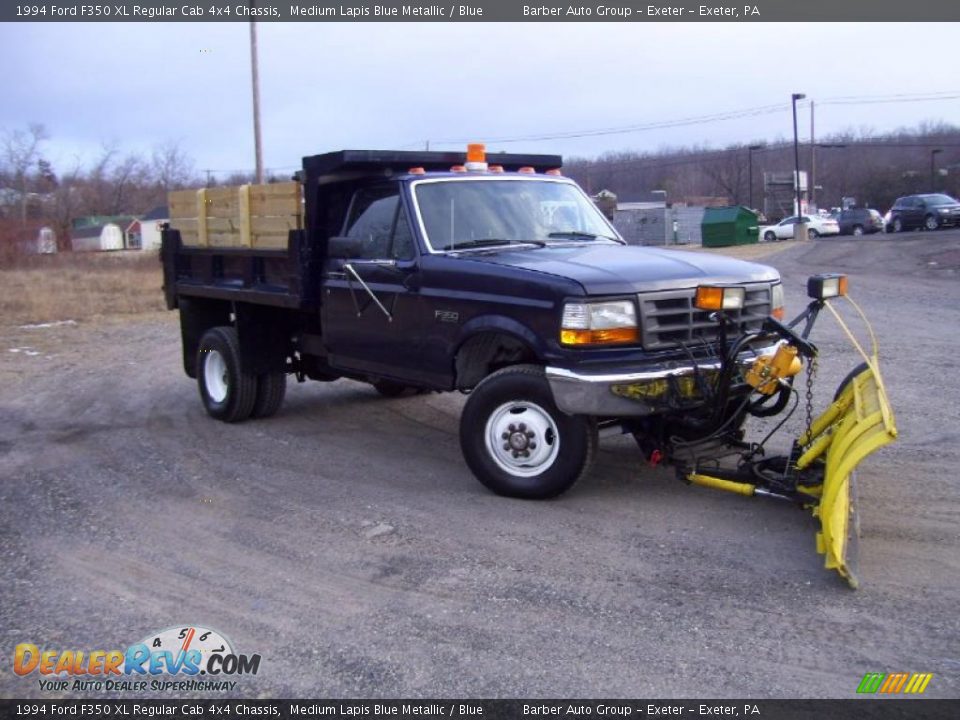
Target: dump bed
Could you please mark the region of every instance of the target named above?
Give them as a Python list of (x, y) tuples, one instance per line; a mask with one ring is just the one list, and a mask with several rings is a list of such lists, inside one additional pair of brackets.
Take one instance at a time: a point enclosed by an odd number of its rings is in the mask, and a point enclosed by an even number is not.
[(309, 279), (317, 275), (309, 272), (310, 254), (305, 244), (303, 197), (300, 183), (295, 181), (274, 184), (221, 187), (169, 192), (170, 224), (163, 234), (162, 258), (164, 267), (164, 286), (168, 307), (177, 307), (177, 296), (206, 297), (288, 307), (307, 307), (315, 299)]

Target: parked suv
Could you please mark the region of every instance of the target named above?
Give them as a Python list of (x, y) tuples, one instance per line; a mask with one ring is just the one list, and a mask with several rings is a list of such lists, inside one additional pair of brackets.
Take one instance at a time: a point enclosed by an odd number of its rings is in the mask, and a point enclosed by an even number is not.
[(884, 219), (877, 210), (865, 208), (854, 208), (841, 211), (834, 214), (839, 226), (839, 234), (856, 236), (884, 231)]
[(886, 226), (888, 232), (899, 232), (910, 229), (923, 228), (929, 230), (935, 230), (941, 227), (953, 225), (960, 225), (960, 202), (948, 195), (942, 194), (924, 194), (907, 196), (897, 199), (890, 211)]

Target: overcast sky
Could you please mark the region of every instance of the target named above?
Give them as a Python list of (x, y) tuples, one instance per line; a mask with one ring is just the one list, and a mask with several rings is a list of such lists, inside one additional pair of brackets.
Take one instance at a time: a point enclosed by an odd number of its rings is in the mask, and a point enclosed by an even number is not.
[[(816, 135), (852, 129), (880, 132), (931, 120), (960, 124), (960, 99), (882, 104), (829, 104), (831, 98), (925, 93), (960, 94), (956, 70), (956, 24), (879, 24), (494, 23), (263, 23), (258, 25), (265, 166), (285, 172), (297, 166), (303, 155), (345, 148), (421, 149), (428, 139), (434, 149), (460, 148), (468, 139), (487, 142), (490, 149), (560, 153), (568, 157), (696, 144), (708, 146), (791, 138), (790, 92), (804, 92), (816, 102)], [(11, 129), (42, 121), (51, 136), (45, 152), (57, 168), (91, 160), (103, 142), (116, 142), (123, 151), (145, 151), (158, 142), (179, 140), (199, 171), (250, 170), (253, 160), (248, 23), (0, 24), (0, 128)], [(758, 108), (759, 114), (627, 133), (509, 142), (504, 139), (601, 130), (694, 118)], [(801, 110), (801, 137), (809, 135), (809, 111)], [(795, 38), (802, 42), (799, 54), (790, 47)]]

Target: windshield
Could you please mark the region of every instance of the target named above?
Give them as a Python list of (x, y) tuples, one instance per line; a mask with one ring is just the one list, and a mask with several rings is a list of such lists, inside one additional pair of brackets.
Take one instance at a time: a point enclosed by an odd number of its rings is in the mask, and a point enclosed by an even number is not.
[(950, 205), (957, 204), (957, 200), (945, 194), (938, 194), (934, 195), (929, 195), (924, 197), (925, 203), (931, 206), (944, 205)]
[(476, 179), (416, 182), (414, 194), (429, 245), (435, 250), (450, 250), (467, 247), (526, 243), (536, 245), (561, 242), (618, 240), (615, 233), (591, 201), (572, 183), (547, 180)]

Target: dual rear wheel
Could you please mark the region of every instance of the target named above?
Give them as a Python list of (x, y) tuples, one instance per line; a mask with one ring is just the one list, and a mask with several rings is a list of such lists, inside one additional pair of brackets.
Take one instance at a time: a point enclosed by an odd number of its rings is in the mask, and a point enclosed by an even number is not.
[(238, 422), (251, 418), (264, 418), (274, 415), (282, 404), (286, 389), (286, 374), (282, 372), (271, 372), (255, 375), (244, 371), (241, 366), (239, 343), (235, 327), (216, 327), (207, 331), (200, 340), (197, 359), (197, 379), (202, 402), (208, 414), (217, 419), (227, 422)]

